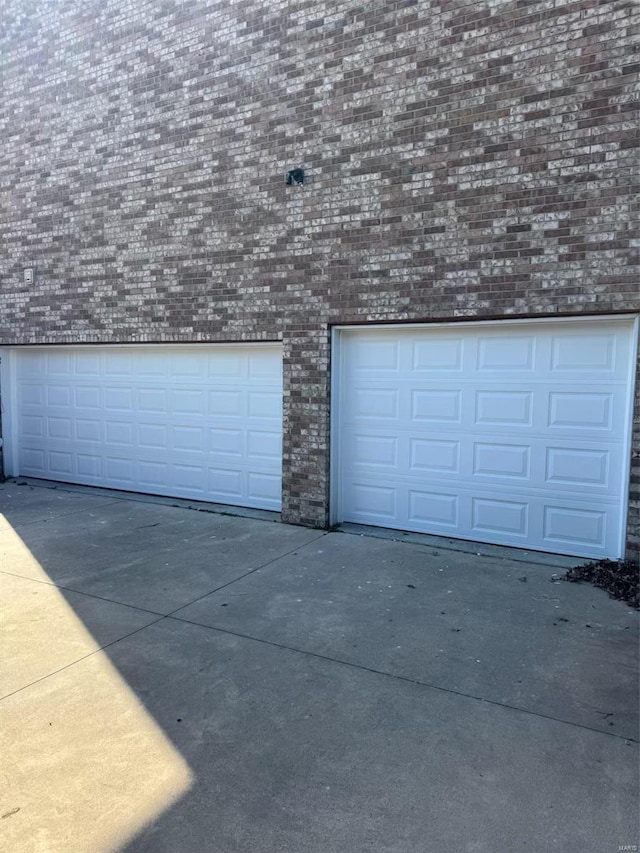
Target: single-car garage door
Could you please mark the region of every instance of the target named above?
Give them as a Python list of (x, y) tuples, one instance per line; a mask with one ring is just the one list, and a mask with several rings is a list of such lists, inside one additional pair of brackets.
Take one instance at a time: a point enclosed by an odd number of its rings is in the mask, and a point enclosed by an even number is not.
[(5, 422), (10, 473), (77, 483), (277, 510), (281, 503), (282, 388), (281, 348), (276, 345), (240, 345), (71, 347), (15, 349), (9, 352), (9, 400), (3, 401), (12, 414)]
[(573, 555), (620, 557), (623, 551), (627, 495), (635, 344), (633, 320), (562, 321), (338, 330), (337, 406), (333, 435), (334, 519)]

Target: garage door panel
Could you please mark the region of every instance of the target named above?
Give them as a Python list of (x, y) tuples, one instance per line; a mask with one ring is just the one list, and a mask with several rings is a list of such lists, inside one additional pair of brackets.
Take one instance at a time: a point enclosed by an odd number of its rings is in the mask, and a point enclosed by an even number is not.
[(373, 372), (377, 375), (381, 372), (397, 372), (400, 366), (399, 355), (400, 349), (397, 341), (379, 335), (375, 340), (359, 340), (351, 350), (348, 356), (350, 370), (355, 374), (361, 373), (367, 376)]
[(173, 378), (181, 380), (204, 379), (207, 375), (207, 359), (195, 352), (176, 352), (171, 354), (169, 364), (169, 376)]
[(124, 412), (131, 413), (134, 409), (134, 390), (130, 387), (112, 387), (105, 387), (103, 391), (104, 408), (105, 412)]
[(520, 501), (499, 499), (494, 497), (471, 497), (472, 522), (471, 529), (474, 533), (486, 535), (505, 541), (506, 536), (512, 540), (516, 536), (524, 542), (528, 536), (529, 526), (530, 505), (528, 501)]
[(611, 430), (614, 422), (614, 395), (610, 392), (593, 392), (569, 390), (558, 390), (549, 394), (548, 417), (548, 426), (557, 430), (565, 429), (572, 432), (590, 430)]
[(136, 388), (136, 409), (139, 418), (141, 412), (146, 418), (150, 415), (159, 415), (164, 421), (170, 409), (169, 406), (169, 392), (162, 388)]
[(127, 487), (133, 485), (136, 479), (134, 469), (134, 459), (124, 456), (115, 456), (107, 455), (105, 458), (105, 473), (108, 480), (112, 485)]
[(561, 487), (601, 487), (606, 490), (611, 484), (610, 472), (612, 452), (607, 449), (577, 449), (573, 447), (546, 447), (545, 479), (547, 483), (556, 484)]
[(380, 523), (384, 525), (395, 518), (397, 514), (397, 490), (392, 486), (379, 486), (374, 483), (365, 482), (354, 479), (349, 488), (349, 494), (350, 504), (353, 508), (354, 520), (362, 520), (368, 523)]
[(169, 404), (171, 412), (175, 415), (184, 415), (188, 416), (195, 415), (199, 415), (203, 416), (205, 412), (205, 394), (204, 390), (198, 389), (174, 389), (169, 392)]
[(202, 465), (174, 464), (171, 466), (173, 474), (172, 480), (176, 487), (176, 491), (184, 490), (191, 496), (194, 494), (204, 494), (206, 475)]
[(208, 448), (212, 455), (217, 454), (225, 456), (234, 456), (239, 457), (243, 455), (244, 449), (244, 436), (242, 430), (230, 428), (210, 428), (208, 433), (209, 439)]
[(169, 371), (170, 357), (166, 352), (155, 348), (153, 350), (145, 348), (140, 348), (132, 358), (133, 375), (137, 380), (142, 379), (145, 384), (159, 382), (163, 384), (167, 384), (170, 373)]
[(554, 334), (552, 338), (552, 353), (551, 370), (556, 373), (569, 372), (573, 374), (577, 373), (587, 373), (590, 378), (596, 377), (600, 374), (612, 374), (616, 369), (617, 337), (612, 333), (573, 333), (561, 335)]
[(341, 375), (338, 398), (340, 517), (345, 520), (586, 556), (620, 556), (629, 424), (632, 324), (626, 321), (554, 324), (532, 323), (518, 330), (509, 327), (468, 325), (458, 333), (440, 329), (349, 330), (341, 333)]
[(49, 356), (49, 371), (51, 374), (62, 373), (72, 373), (80, 377), (99, 377), (101, 373), (101, 356), (87, 351), (75, 353), (73, 356), (63, 356), (59, 359), (57, 354)]
[(607, 530), (609, 513), (600, 509), (585, 509), (574, 506), (550, 505), (544, 507), (544, 541), (550, 546), (550, 550), (559, 545), (567, 549), (581, 549), (586, 547), (593, 550), (593, 554), (606, 553)]
[(591, 556), (604, 556), (608, 553), (605, 535), (617, 509), (616, 505), (597, 508), (592, 505), (560, 504), (546, 505), (543, 499), (525, 494), (520, 501), (508, 493), (484, 493), (439, 488), (437, 483), (430, 489), (409, 487), (405, 484), (399, 484), (395, 487), (379, 486), (372, 482), (355, 481), (350, 496), (352, 509), (348, 520), (365, 524), (393, 527), (396, 519), (404, 511), (405, 524), (399, 528), (458, 538), (461, 526), (467, 533), (466, 538), (482, 542), (532, 548), (530, 542), (532, 530), (542, 529), (540, 550), (574, 553), (578, 550), (588, 548)]
[(208, 392), (208, 414), (214, 416), (226, 416), (242, 418), (246, 416), (246, 400), (239, 391), (235, 391), (227, 389), (213, 389)]
[(205, 431), (203, 427), (191, 426), (174, 426), (171, 430), (171, 439), (170, 446), (173, 450), (182, 451), (195, 451), (200, 455), (205, 449)]
[(46, 436), (50, 439), (71, 439), (73, 432), (73, 425), (71, 420), (72, 419), (54, 416), (50, 416), (46, 418)]
[[(44, 356), (44, 363), (43, 367), (38, 366), (37, 368), (41, 373), (41, 375), (46, 374), (47, 376), (62, 377), (72, 376), (74, 372), (74, 362), (73, 355), (58, 352), (51, 354)], [(34, 358), (34, 365), (39, 365), (39, 357)]]
[(248, 391), (248, 417), (273, 420), (281, 420), (282, 402), (281, 395), (274, 391), (262, 391), (258, 392)]
[(40, 407), (43, 405), (45, 396), (45, 386), (33, 382), (30, 384), (22, 384), (18, 386), (18, 405), (21, 411), (25, 411), (26, 407), (33, 406)]
[(242, 472), (236, 469), (212, 467), (208, 469), (208, 483), (209, 491), (215, 493), (232, 502), (237, 502), (243, 497), (243, 479)]
[(104, 422), (105, 443), (108, 445), (114, 445), (123, 446), (129, 448), (133, 448), (134, 444), (134, 425), (126, 421), (114, 421), (108, 420)]
[(411, 420), (426, 423), (439, 423), (446, 422), (450, 424), (457, 424), (461, 423), (462, 405), (462, 392), (454, 389), (422, 389), (411, 391)]
[(257, 378), (263, 380), (271, 380), (272, 384), (279, 385), (281, 381), (282, 368), (280, 355), (275, 352), (270, 353), (257, 351), (249, 353), (247, 361), (248, 373), (248, 377), (251, 379)]
[(456, 475), (460, 473), (461, 447), (461, 441), (447, 438), (430, 437), (418, 438), (410, 437), (409, 442), (409, 471), (420, 473), (440, 474), (445, 473)]
[(431, 341), (425, 340), (412, 340), (411, 365), (413, 374), (441, 374), (451, 373), (457, 376), (463, 371), (464, 340), (459, 337), (439, 337), (438, 340)]
[(119, 378), (123, 377), (130, 378), (134, 375), (134, 360), (129, 353), (117, 350), (105, 353), (103, 357), (103, 361), (104, 375), (109, 378)]
[(71, 452), (53, 450), (48, 452), (46, 456), (49, 470), (54, 474), (59, 475), (72, 475), (74, 472), (74, 458)]
[(30, 475), (36, 477), (41, 477), (45, 476), (46, 470), (46, 460), (44, 450), (30, 446), (26, 438), (25, 443), (20, 449), (19, 458), (20, 472), (26, 475)]
[(45, 424), (45, 418), (37, 415), (22, 415), (20, 419), (20, 431), (25, 438), (42, 438), (46, 435)]
[(551, 486), (555, 493), (581, 494), (587, 486), (596, 494), (617, 495), (623, 472), (617, 445), (593, 447), (591, 442), (550, 441), (546, 438), (528, 437), (527, 443), (486, 438), (477, 441), (473, 433), (462, 434), (457, 440), (440, 433), (430, 436), (416, 436), (414, 431), (399, 432), (395, 436), (379, 430), (363, 434), (355, 428), (343, 434), (342, 443), (345, 462), (344, 474), (362, 476), (379, 471), (387, 478), (401, 478), (409, 482), (449, 483), (452, 477), (460, 481), (459, 488), (484, 488), (490, 485), (494, 488), (542, 495)]
[(247, 449), (247, 454), (250, 458), (262, 461), (266, 460), (279, 461), (282, 453), (282, 438), (281, 433), (265, 429), (251, 429), (246, 433)]
[(457, 494), (448, 492), (408, 489), (408, 510), (410, 519), (420, 524), (446, 526), (453, 529), (458, 526), (459, 507), (460, 499)]
[(362, 419), (397, 419), (399, 412), (399, 389), (355, 387), (353, 391), (353, 405), (350, 416), (355, 420)]
[(485, 426), (515, 428), (520, 429), (524, 427), (531, 428), (533, 425), (534, 393), (530, 391), (492, 389), (490, 390), (477, 390), (475, 398), (475, 425), (481, 427)]
[(258, 500), (276, 501), (279, 499), (280, 487), (280, 479), (276, 476), (270, 473), (262, 473), (255, 471), (247, 473), (248, 489), (248, 493), (253, 499)]
[(137, 445), (140, 449), (153, 451), (164, 450), (168, 447), (168, 427), (162, 423), (152, 423), (146, 422), (136, 424)]
[(80, 386), (74, 388), (74, 406), (76, 410), (80, 409), (97, 410), (101, 409), (102, 404), (101, 401), (102, 394), (100, 388), (95, 386)]
[(209, 356), (206, 368), (207, 374), (210, 380), (213, 379), (218, 382), (226, 379), (239, 380), (246, 377), (248, 357), (246, 353), (235, 353), (231, 350), (222, 350), (214, 356)]
[(17, 365), (16, 372), (17, 379), (41, 380), (47, 374), (47, 369), (46, 356), (35, 354), (37, 353), (25, 351), (21, 352)]
[(48, 408), (57, 406), (62, 407), (69, 407), (72, 403), (72, 390), (70, 386), (66, 385), (49, 385), (46, 389), (46, 400)]
[(246, 505), (277, 510), (280, 506), (282, 428), (282, 386), (281, 353), (279, 346), (249, 347), (242, 345), (217, 348), (126, 347), (122, 349), (42, 352), (21, 351), (17, 357), (19, 470), (25, 474), (88, 484)]
[(489, 334), (479, 339), (477, 343), (477, 370), (479, 374), (498, 372), (501, 376), (516, 371), (527, 373), (532, 373), (535, 369), (536, 339), (530, 335), (502, 334)]
[(166, 487), (170, 481), (168, 465), (165, 463), (147, 460), (140, 460), (138, 464), (138, 477), (140, 482), (143, 486), (150, 487), (154, 489), (159, 488)]
[(87, 478), (92, 482), (98, 481), (103, 476), (102, 467), (102, 460), (99, 456), (83, 453), (77, 453), (77, 474), (83, 478)]
[(530, 480), (531, 449), (530, 445), (483, 442), (476, 442), (474, 446), (472, 475), (477, 475), (504, 478), (511, 478), (519, 480)]
[(351, 452), (354, 464), (359, 465), (389, 466), (394, 470), (399, 464), (398, 446), (400, 441), (395, 436), (381, 435), (364, 435), (354, 432), (352, 435)]
[[(358, 465), (354, 463), (344, 469), (344, 478), (371, 482), (377, 484), (381, 482), (398, 487), (403, 485), (414, 488), (427, 487), (434, 489), (454, 490), (458, 493), (505, 495), (521, 500), (544, 501), (551, 491), (553, 495), (576, 504), (599, 502), (616, 503), (619, 490), (619, 483), (615, 477), (610, 477), (611, 485), (595, 487), (585, 496), (585, 484), (564, 482), (559, 485), (545, 482), (544, 469), (529, 479), (523, 478), (506, 478), (497, 476), (473, 476), (466, 473), (471, 467), (463, 463), (460, 474), (441, 469), (428, 471), (401, 469), (383, 469), (373, 465)], [(532, 465), (538, 463), (532, 460)]]

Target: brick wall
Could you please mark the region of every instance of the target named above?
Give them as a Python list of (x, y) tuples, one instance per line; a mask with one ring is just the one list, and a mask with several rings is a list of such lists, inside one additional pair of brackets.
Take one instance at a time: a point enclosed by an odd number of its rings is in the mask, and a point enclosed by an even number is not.
[[(639, 65), (634, 51), (640, 8), (633, 0), (479, 0), (377, 0), (329, 3), (318, 0), (51, 0), (40, 4), (5, 0), (0, 26), (2, 72), (0, 181), (3, 188), (0, 329), (2, 343), (74, 342), (283, 340), (285, 351), (285, 518), (317, 526), (327, 523), (329, 325), (335, 323), (639, 311), (636, 224), (631, 210), (638, 170), (637, 90)], [(640, 549), (639, 463), (636, 452), (629, 546)], [(306, 187), (285, 187), (283, 173), (301, 165), (307, 173)], [(21, 281), (25, 265), (36, 270), (34, 285)]]

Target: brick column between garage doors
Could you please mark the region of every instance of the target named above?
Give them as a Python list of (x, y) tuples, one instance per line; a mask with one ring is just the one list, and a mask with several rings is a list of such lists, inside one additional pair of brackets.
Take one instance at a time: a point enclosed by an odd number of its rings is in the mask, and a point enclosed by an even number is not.
[(326, 324), (305, 324), (286, 328), (283, 337), (284, 400), (283, 405), (283, 494), (282, 518), (285, 522), (323, 528), (328, 525), (329, 511), (329, 460), (330, 330)]

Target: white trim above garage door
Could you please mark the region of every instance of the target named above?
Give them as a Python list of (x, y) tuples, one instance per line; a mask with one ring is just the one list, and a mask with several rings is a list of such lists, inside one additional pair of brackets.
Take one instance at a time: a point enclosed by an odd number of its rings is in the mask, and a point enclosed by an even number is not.
[(637, 331), (633, 317), (346, 328), (335, 329), (332, 431), (332, 519), (585, 557), (622, 557), (624, 549)]
[(7, 473), (110, 488), (275, 510), (281, 507), (282, 423), (282, 348), (276, 344), (172, 345), (27, 347), (3, 351), (4, 419)]

